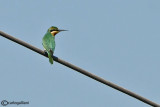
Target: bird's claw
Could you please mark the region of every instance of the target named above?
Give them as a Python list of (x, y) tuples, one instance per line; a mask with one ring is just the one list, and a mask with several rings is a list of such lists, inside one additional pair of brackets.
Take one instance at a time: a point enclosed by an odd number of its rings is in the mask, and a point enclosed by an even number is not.
[(48, 51), (44, 50), (44, 53), (47, 54), (47, 52)]

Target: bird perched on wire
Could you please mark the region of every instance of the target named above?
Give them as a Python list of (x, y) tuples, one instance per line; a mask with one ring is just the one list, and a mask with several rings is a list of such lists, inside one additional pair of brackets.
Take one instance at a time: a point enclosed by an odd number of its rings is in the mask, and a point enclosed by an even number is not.
[(63, 31), (68, 31), (66, 30), (61, 30), (54, 26), (51, 26), (47, 31), (42, 40), (42, 44), (45, 49), (46, 53), (47, 52), (49, 60), (50, 63), (53, 64), (53, 55), (55, 48), (55, 35), (60, 32)]

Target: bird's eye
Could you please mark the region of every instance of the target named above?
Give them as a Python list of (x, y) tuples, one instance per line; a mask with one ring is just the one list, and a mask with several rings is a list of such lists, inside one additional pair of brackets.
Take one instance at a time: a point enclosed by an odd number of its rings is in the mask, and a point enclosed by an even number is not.
[(55, 30), (50, 30), (50, 32), (54, 31)]

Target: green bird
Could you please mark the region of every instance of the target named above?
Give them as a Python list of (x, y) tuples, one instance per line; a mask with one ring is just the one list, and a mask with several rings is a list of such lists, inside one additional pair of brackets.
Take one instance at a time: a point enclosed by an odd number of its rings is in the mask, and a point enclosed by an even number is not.
[(54, 26), (51, 26), (47, 31), (42, 40), (42, 44), (44, 48), (48, 55), (49, 61), (52, 65), (53, 63), (53, 55), (55, 48), (55, 35), (60, 32), (63, 31), (68, 31), (66, 30), (61, 30)]

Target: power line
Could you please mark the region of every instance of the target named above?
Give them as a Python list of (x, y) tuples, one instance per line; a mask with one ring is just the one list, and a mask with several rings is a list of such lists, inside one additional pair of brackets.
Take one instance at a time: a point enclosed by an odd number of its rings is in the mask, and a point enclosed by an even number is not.
[[(95, 80), (111, 87), (126, 94), (139, 100), (145, 103), (155, 107), (160, 107), (160, 105), (155, 103), (156, 102), (153, 102), (141, 96), (126, 89), (115, 84), (103, 79), (103, 78), (97, 76), (85, 70), (83, 70), (83, 69), (76, 66), (57, 57), (55, 56), (53, 56), (54, 61), (55, 61), (72, 69), (89, 77)], [(46, 57), (48, 57), (48, 55), (43, 51), (25, 42), (14, 37), (9, 35), (10, 34), (3, 33), (5, 32), (0, 31), (0, 35), (12, 41), (24, 46), (25, 47), (31, 49), (31, 50), (36, 52)]]

